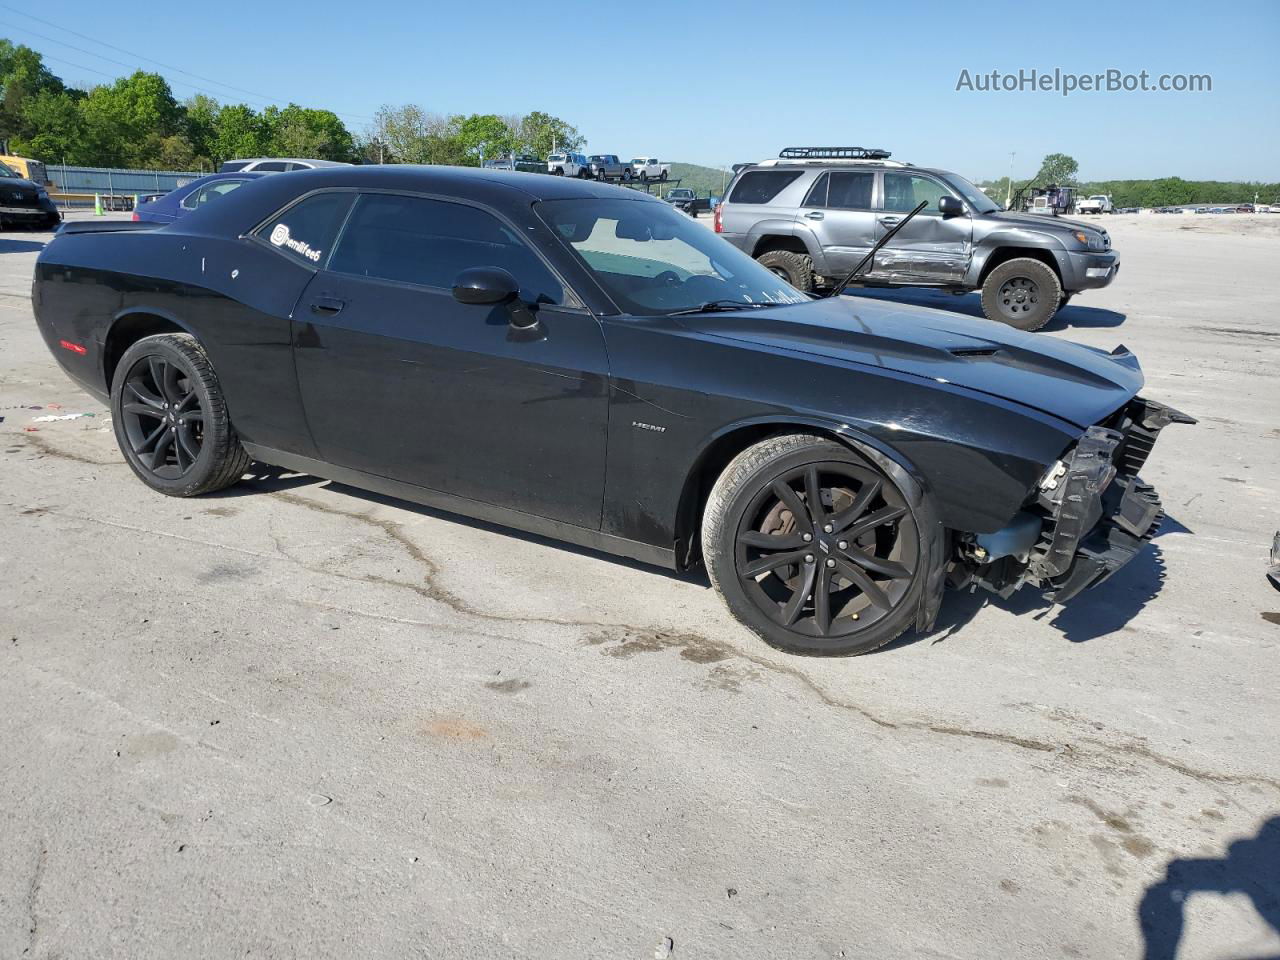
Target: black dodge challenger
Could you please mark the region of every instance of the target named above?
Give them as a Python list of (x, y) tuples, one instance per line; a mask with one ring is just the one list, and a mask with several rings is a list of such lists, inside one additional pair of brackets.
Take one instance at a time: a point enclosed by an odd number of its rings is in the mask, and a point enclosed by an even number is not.
[(680, 570), (702, 562), (733, 614), (773, 646), (808, 654), (862, 653), (934, 621), (944, 587), (974, 584), (1005, 594), (1031, 583), (1061, 602), (1112, 574), (1144, 546), (1163, 516), (1158, 498), (1137, 476), (1161, 428), (1191, 418), (1136, 395), (1143, 381), (1136, 358), (1122, 348), (1105, 352), (941, 312), (849, 298), (811, 299), (661, 200), (617, 187), (532, 174), (406, 166), (322, 169), (263, 178), (171, 225), (71, 223), (45, 248), (36, 265), (33, 299), (39, 329), (67, 374), (111, 406), (116, 437), (126, 460), (146, 486), (172, 496), (194, 496), (234, 484), (256, 460)]

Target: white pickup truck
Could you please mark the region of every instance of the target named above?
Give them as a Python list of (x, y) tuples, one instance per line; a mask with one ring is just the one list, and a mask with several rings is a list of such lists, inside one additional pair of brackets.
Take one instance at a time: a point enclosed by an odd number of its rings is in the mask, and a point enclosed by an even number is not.
[(653, 180), (666, 181), (670, 173), (670, 164), (661, 162), (655, 158), (649, 157), (638, 157), (631, 161), (632, 177), (644, 181)]
[(547, 172), (554, 175), (587, 178), (591, 175), (590, 166), (585, 156), (577, 153), (553, 153), (547, 157)]
[(1109, 214), (1114, 212), (1111, 196), (1103, 195), (1094, 195), (1084, 199), (1079, 200), (1076, 205), (1076, 213), (1086, 213)]

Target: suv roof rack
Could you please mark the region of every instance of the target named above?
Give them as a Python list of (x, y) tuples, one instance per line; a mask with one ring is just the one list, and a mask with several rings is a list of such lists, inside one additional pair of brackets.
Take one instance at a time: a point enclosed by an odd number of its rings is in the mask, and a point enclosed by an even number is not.
[(788, 147), (779, 152), (779, 157), (785, 159), (803, 159), (826, 160), (836, 159), (857, 160), (887, 160), (891, 155), (890, 151), (877, 148), (851, 147)]

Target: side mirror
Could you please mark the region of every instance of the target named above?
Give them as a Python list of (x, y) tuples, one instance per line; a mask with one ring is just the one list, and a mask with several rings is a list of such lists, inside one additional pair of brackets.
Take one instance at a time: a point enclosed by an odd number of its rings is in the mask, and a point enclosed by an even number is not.
[(938, 208), (944, 218), (948, 218), (963, 215), (965, 211), (964, 205), (957, 197), (949, 196), (943, 196), (939, 199)]
[(452, 289), (453, 297), (460, 303), (471, 305), (487, 305), (508, 303), (518, 298), (519, 286), (513, 275), (506, 270), (498, 267), (476, 267), (463, 270), (457, 277)]

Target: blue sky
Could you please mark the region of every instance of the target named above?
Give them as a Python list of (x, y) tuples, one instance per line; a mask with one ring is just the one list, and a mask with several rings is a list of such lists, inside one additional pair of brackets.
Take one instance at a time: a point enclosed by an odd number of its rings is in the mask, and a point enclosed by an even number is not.
[[(166, 74), (181, 99), (200, 87), (222, 100), (264, 105), (266, 98), (334, 109), (356, 130), (384, 103), (414, 102), (440, 113), (521, 113), (541, 109), (571, 121), (589, 137), (589, 150), (721, 165), (773, 155), (782, 145), (807, 144), (884, 146), (899, 158), (953, 169), (976, 179), (1006, 174), (1012, 150), (1015, 176), (1030, 177), (1046, 152), (1067, 151), (1079, 161), (1081, 178), (1280, 179), (1280, 1), (1117, 3), (1087, 9), (1022, 3), (819, 3), (746, 0), (644, 5), (553, 0), (418, 3), (395, 0), (363, 5), (325, 0), (184, 7), (129, 0), (65, 0), (33, 5), (0, 0), (0, 34), (37, 48), (65, 81), (91, 86), (136, 65)], [(1041, 71), (1211, 74), (1214, 90), (1202, 93), (957, 93), (960, 73)], [(252, 98), (66, 33), (61, 26), (257, 95)]]

